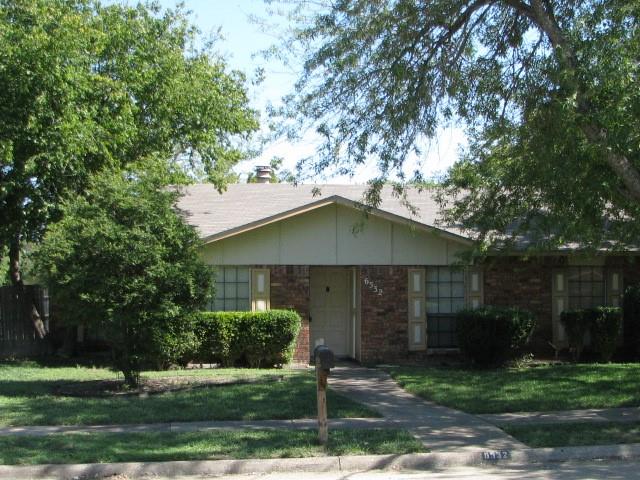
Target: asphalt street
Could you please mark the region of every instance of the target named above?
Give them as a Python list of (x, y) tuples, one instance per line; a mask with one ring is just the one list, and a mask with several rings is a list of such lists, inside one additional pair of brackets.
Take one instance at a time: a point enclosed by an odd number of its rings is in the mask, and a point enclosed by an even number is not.
[[(237, 475), (225, 476), (225, 480), (388, 480), (452, 480), (471, 479), (486, 480), (490, 479), (509, 480), (597, 480), (640, 479), (640, 462), (611, 461), (568, 463), (549, 465), (533, 465), (503, 468), (456, 467), (437, 470), (414, 472), (404, 471), (400, 472), (386, 471), (354, 472), (297, 473), (276, 473), (265, 475)], [(171, 477), (180, 480), (197, 480), (215, 477), (190, 476), (192, 477)], [(169, 480), (157, 477), (153, 480)]]

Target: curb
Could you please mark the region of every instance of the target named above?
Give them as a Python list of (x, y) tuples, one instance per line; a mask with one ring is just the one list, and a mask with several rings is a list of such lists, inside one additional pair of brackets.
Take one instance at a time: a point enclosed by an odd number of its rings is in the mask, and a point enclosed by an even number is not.
[(145, 462), (99, 464), (49, 464), (33, 466), (0, 466), (0, 478), (11, 478), (17, 480), (37, 478), (84, 479), (106, 477), (120, 474), (135, 477), (144, 476), (213, 475), (217, 476), (235, 474), (265, 474), (281, 472), (309, 472), (391, 470), (428, 470), (445, 467), (472, 466), (509, 466), (609, 459), (626, 460), (640, 457), (640, 444), (528, 449), (512, 451), (494, 451), (480, 450), (465, 452), (452, 452), (394, 455), (341, 456), (301, 458), (195, 461)]

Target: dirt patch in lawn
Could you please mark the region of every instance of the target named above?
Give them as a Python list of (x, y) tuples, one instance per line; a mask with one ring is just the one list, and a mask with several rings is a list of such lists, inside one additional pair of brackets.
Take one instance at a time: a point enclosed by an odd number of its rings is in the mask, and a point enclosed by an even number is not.
[(86, 381), (71, 382), (60, 384), (53, 389), (53, 394), (57, 396), (86, 397), (140, 396), (150, 395), (204, 388), (233, 385), (280, 382), (284, 380), (284, 375), (271, 375), (251, 378), (215, 377), (181, 376), (171, 376), (151, 378), (140, 378), (140, 386), (136, 389), (132, 389), (127, 386), (122, 379)]

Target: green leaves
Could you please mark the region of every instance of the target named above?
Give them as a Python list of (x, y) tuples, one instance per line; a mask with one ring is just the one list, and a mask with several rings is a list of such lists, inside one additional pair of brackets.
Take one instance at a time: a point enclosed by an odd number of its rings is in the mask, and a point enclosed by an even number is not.
[(238, 363), (247, 364), (251, 367), (268, 367), (279, 366), (289, 363), (292, 358), (296, 340), (301, 327), (301, 320), (299, 314), (291, 310), (272, 310), (263, 312), (200, 312), (198, 320), (199, 337), (202, 341), (200, 359), (209, 362), (214, 361), (226, 366), (232, 366)]
[(164, 366), (177, 361), (195, 340), (192, 324), (187, 321), (190, 314), (204, 304), (209, 295), (211, 279), (209, 268), (204, 265), (198, 254), (199, 239), (197, 233), (173, 209), (178, 192), (166, 188), (146, 177), (132, 179), (123, 173), (107, 173), (93, 177), (85, 196), (78, 195), (64, 202), (62, 220), (51, 227), (34, 255), (37, 272), (50, 288), (57, 310), (59, 320), (71, 325), (87, 325), (89, 329), (103, 332), (114, 352), (115, 366), (125, 372), (138, 371), (143, 365)]
[(454, 0), (346, 0), (327, 6), (327, 11), (302, 21), (291, 35), (307, 53), (296, 93), (280, 113), (284, 132), (294, 134), (314, 127), (324, 140), (315, 157), (300, 164), (302, 172), (330, 169), (347, 173), (366, 160), (377, 161), (377, 177), (397, 176), (404, 181), (403, 165), (414, 156), (421, 157), (419, 147), (442, 126), (457, 122), (466, 126), (470, 145), (445, 178), (445, 192), (457, 201), (446, 204), (445, 221), (461, 224), (480, 233), (480, 239), (501, 247), (512, 245), (526, 233), (533, 239), (522, 248), (556, 248), (570, 244), (586, 248), (620, 248), (636, 244), (640, 234), (640, 156), (638, 148), (640, 107), (639, 71), (640, 42), (637, 4), (613, 0), (557, 0), (545, 2)]
[(258, 127), (256, 112), (249, 107), (244, 76), (230, 71), (210, 47), (198, 48), (198, 32), (191, 26), (183, 9), (160, 11), (157, 7), (140, 4), (134, 7), (113, 4), (106, 6), (91, 0), (0, 0), (0, 243), (38, 241), (50, 223), (60, 219), (60, 201), (87, 188), (91, 175), (104, 169), (120, 169), (135, 165), (143, 169), (152, 164), (157, 176), (164, 170), (164, 181), (211, 180), (222, 189), (230, 169), (246, 156), (240, 143)]

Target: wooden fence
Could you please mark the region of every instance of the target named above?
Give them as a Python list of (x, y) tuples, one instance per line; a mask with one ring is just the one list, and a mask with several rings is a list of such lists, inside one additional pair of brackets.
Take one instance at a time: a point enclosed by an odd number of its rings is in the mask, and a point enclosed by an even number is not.
[(47, 338), (41, 340), (36, 333), (31, 318), (31, 305), (35, 304), (45, 325), (48, 326), (49, 314), (49, 302), (47, 290), (39, 286), (31, 285), (23, 288), (8, 286), (0, 287), (0, 357), (20, 357), (46, 354), (50, 352), (50, 343)]

